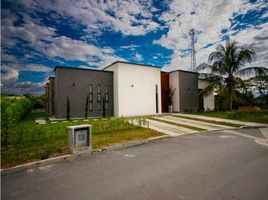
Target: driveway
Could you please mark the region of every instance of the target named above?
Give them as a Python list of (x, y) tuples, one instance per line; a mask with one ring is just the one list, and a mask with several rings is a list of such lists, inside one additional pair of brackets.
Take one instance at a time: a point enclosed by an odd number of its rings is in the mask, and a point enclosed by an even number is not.
[(79, 157), (72, 161), (66, 161), (53, 165), (49, 165), (10, 175), (2, 176), (2, 199), (38, 200), (47, 199), (53, 200), (70, 199), (74, 200), (93, 199), (124, 199), (132, 200), (143, 199), (161, 200), (165, 199), (186, 200), (213, 200), (217, 199), (224, 200), (236, 199), (251, 200), (266, 200), (268, 196), (268, 147), (255, 143), (254, 139), (242, 136), (250, 134), (255, 137), (262, 136), (258, 129), (251, 129), (251, 131), (245, 131), (235, 130), (241, 135), (221, 131), (199, 134), (185, 135), (130, 148), (107, 152), (89, 157)]

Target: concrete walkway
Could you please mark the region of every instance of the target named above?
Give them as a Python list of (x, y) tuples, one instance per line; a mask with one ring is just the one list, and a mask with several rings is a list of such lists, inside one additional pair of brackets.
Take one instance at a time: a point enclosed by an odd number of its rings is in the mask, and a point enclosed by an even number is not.
[(189, 129), (165, 123), (147, 119), (149, 122), (149, 128), (150, 128), (157, 131), (167, 134), (171, 136), (176, 136), (186, 134), (197, 132), (198, 131), (196, 131)]
[(191, 114), (175, 113), (171, 114), (174, 115), (190, 117), (198, 119), (212, 120), (217, 121), (226, 122), (230, 123), (239, 124), (247, 126), (267, 126), (268, 128), (268, 125), (266, 124), (259, 123), (247, 122), (235, 120), (220, 118), (204, 116)]
[(210, 123), (202, 122), (194, 120), (185, 119), (176, 117), (168, 116), (163, 116), (161, 117), (157, 117), (155, 118), (166, 120), (172, 122), (183, 124), (196, 127), (205, 129), (210, 130), (219, 130), (228, 128), (232, 128), (228, 126), (219, 125)]

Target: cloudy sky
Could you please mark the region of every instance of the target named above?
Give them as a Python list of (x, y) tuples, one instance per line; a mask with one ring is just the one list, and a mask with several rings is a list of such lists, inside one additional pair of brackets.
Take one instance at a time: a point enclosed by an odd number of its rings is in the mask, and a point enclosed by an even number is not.
[(16, 0), (2, 0), (1, 19), (1, 65), (1, 86), (2, 92), (11, 93), (31, 93), (40, 96), (44, 91), (44, 84), (48, 77), (52, 75), (54, 67), (58, 65), (85, 68), (91, 67), (100, 69), (117, 60), (125, 61), (158, 66), (167, 71), (178, 69), (190, 69), (190, 46), (189, 29), (194, 28), (197, 33), (196, 47), (197, 53), (197, 65), (207, 61), (208, 56), (218, 43), (224, 43), (227, 37), (242, 43), (255, 43), (258, 56), (253, 64), (268, 67), (268, 0), (144, 0), (140, 1), (136, 0)]

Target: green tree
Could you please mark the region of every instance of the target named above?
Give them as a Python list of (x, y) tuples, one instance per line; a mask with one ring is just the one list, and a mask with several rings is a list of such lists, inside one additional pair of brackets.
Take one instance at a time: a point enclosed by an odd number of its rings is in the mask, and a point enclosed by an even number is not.
[(252, 45), (245, 45), (239, 46), (237, 42), (233, 41), (231, 42), (227, 41), (225, 46), (222, 45), (218, 45), (215, 51), (210, 54), (208, 60), (208, 64), (204, 63), (198, 66), (197, 70), (204, 72), (199, 74), (204, 79), (209, 81), (209, 85), (203, 90), (204, 95), (208, 94), (216, 90), (218, 94), (222, 94), (227, 99), (228, 105), (228, 109), (232, 110), (233, 106), (233, 102), (235, 97), (235, 91), (237, 86), (242, 87), (246, 87), (243, 79), (249, 76), (254, 77), (265, 75), (268, 73), (267, 69), (263, 67), (251, 66), (246, 66), (246, 64), (251, 63), (255, 55), (254, 46)]
[(105, 102), (105, 96), (103, 96), (102, 101), (102, 107), (103, 113), (102, 114), (104, 118), (106, 117), (106, 113)]
[(70, 120), (70, 101), (68, 96), (67, 98), (66, 111), (66, 119), (69, 120)]
[(89, 117), (88, 116), (88, 94), (86, 98), (85, 112), (85, 118)]

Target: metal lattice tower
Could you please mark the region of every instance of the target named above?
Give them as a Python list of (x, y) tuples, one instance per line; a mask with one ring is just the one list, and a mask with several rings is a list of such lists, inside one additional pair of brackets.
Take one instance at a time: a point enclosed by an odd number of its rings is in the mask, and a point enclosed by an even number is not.
[(192, 71), (196, 71), (196, 58), (195, 43), (195, 31), (196, 30), (192, 29), (189, 31), (189, 35), (191, 36), (191, 69)]

